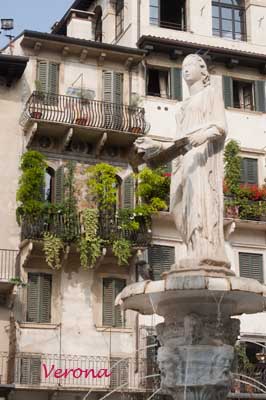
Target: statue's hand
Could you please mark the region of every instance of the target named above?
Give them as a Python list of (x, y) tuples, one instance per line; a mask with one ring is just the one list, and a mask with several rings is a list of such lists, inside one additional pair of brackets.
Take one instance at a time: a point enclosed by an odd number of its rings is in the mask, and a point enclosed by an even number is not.
[(192, 146), (197, 147), (204, 143), (208, 140), (209, 136), (206, 132), (207, 131), (199, 131), (194, 133), (189, 136), (189, 141)]
[(148, 137), (143, 137), (137, 139), (134, 144), (136, 150), (138, 154), (144, 156), (144, 159), (146, 155), (146, 157), (150, 157), (158, 153), (161, 149), (161, 145), (157, 142)]

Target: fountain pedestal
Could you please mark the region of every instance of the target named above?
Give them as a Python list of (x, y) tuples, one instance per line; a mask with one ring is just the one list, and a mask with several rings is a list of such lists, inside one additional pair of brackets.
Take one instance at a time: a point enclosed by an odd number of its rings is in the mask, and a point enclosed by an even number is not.
[(230, 317), (247, 313), (253, 313), (265, 311), (265, 303), (266, 287), (255, 280), (230, 276), (211, 277), (203, 276), (175, 274), (171, 272), (164, 275), (164, 280), (139, 282), (128, 286), (119, 294), (116, 301), (124, 310), (129, 309), (137, 311), (143, 314), (157, 314), (164, 317), (164, 323), (159, 324), (156, 328), (159, 341), (161, 345), (158, 352), (158, 362), (161, 375), (161, 393), (170, 394), (174, 400), (222, 400), (226, 398), (231, 386), (231, 369), (234, 357), (234, 345), (239, 334), (239, 319)]

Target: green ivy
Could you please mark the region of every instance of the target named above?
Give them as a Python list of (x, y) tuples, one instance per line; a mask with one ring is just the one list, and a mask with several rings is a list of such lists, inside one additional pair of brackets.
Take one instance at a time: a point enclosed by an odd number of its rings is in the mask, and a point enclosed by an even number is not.
[(82, 220), (84, 228), (84, 235), (79, 239), (78, 244), (78, 248), (80, 252), (80, 257), (81, 265), (85, 270), (89, 267), (93, 267), (98, 258), (101, 254), (101, 252), (103, 241), (98, 235), (98, 209), (85, 209), (82, 213)]
[(123, 239), (118, 239), (114, 241), (112, 246), (113, 254), (117, 257), (118, 263), (118, 265), (127, 265), (130, 257), (131, 257), (132, 254), (131, 251), (132, 244), (128, 240), (121, 238)]
[(230, 194), (234, 195), (238, 194), (239, 186), (241, 175), (241, 157), (239, 156), (240, 150), (238, 143), (234, 140), (230, 140), (225, 147), (224, 155), (225, 171), (225, 183), (228, 189)]
[(64, 245), (62, 239), (51, 233), (46, 232), (45, 234), (44, 232), (44, 252), (46, 261), (49, 267), (53, 269), (60, 269), (61, 267), (61, 259), (60, 255), (64, 248)]
[(43, 195), (42, 190), (44, 186), (45, 173), (47, 166), (43, 155), (36, 151), (31, 150), (22, 155), (20, 169), (22, 173), (19, 181), (19, 185), (16, 198), (19, 204), (16, 211), (17, 219), (18, 223), (20, 224), (23, 217), (32, 217), (30, 218), (38, 217), (43, 212), (44, 206)]
[(113, 211), (116, 205), (117, 197), (117, 173), (119, 172), (119, 168), (113, 166), (108, 164), (103, 163), (99, 163), (99, 164), (89, 167), (87, 171), (89, 177), (88, 182), (88, 186), (90, 191), (94, 195), (99, 208), (100, 208), (107, 212), (109, 211)]

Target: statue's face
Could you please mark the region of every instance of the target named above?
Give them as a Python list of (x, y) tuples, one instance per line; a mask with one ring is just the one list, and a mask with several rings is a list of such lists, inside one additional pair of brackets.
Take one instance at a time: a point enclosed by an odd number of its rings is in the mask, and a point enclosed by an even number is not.
[(184, 60), (182, 69), (183, 71), (183, 77), (184, 79), (187, 83), (190, 86), (196, 82), (202, 80), (202, 71), (200, 66), (199, 63), (191, 58), (188, 58)]

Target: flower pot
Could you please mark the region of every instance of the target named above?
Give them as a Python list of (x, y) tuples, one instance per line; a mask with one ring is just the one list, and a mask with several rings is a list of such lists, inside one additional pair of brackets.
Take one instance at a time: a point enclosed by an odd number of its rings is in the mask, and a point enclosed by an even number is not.
[(228, 206), (230, 205), (226, 206), (225, 211), (225, 217), (228, 218), (239, 218), (239, 206)]
[(31, 118), (36, 119), (41, 119), (42, 115), (42, 112), (39, 112), (35, 111), (30, 113)]
[(140, 134), (142, 131), (140, 127), (132, 127), (131, 129), (130, 127), (130, 132), (138, 134)]
[(90, 122), (90, 121), (89, 117), (78, 117), (80, 118), (76, 118), (75, 123), (79, 125), (86, 126), (88, 126)]

